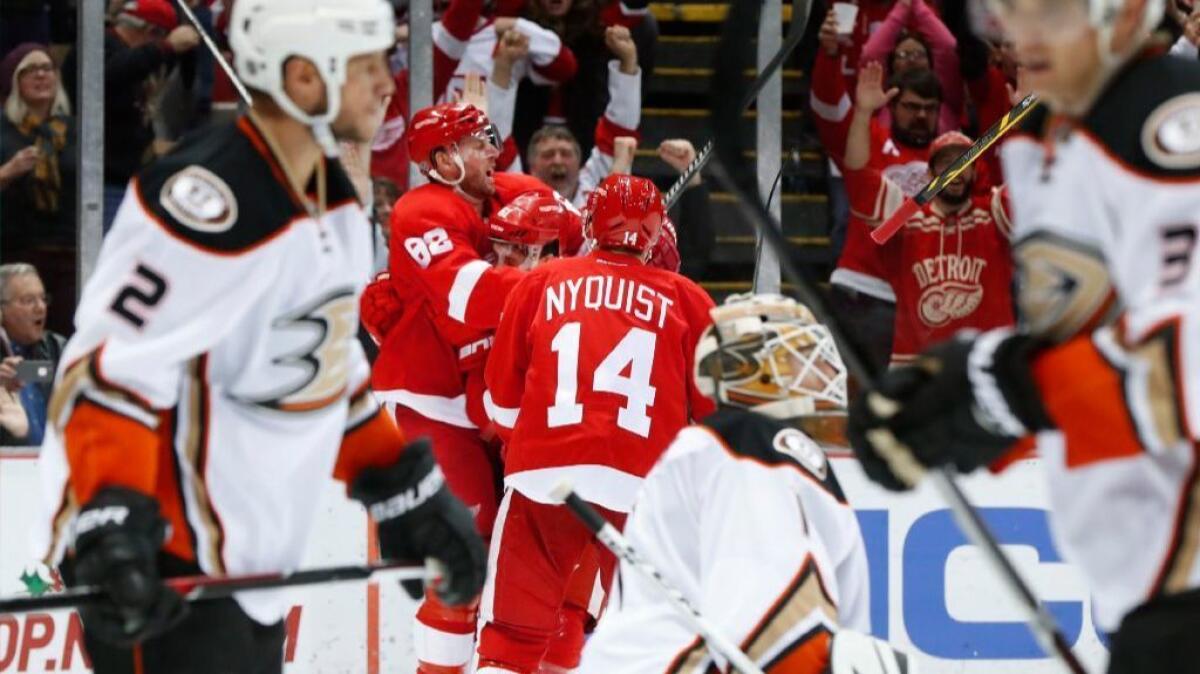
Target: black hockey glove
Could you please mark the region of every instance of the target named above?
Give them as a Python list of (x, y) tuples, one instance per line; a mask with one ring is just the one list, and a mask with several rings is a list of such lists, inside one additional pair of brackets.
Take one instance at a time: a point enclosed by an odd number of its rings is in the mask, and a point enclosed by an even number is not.
[[(444, 577), (435, 589), (442, 600), (451, 606), (471, 602), (482, 591), (486, 562), (486, 550), (475, 528), (473, 517), (464, 504), (447, 489), (443, 474), (435, 462), (429, 441), (423, 438), (408, 445), (397, 463), (389, 467), (364, 469), (354, 480), (350, 489), (351, 496), (364, 504), (377, 525), (382, 557), (390, 560), (420, 562), (431, 556), (444, 567)], [(405, 583), (404, 587), (415, 600), (423, 595), (423, 589), (419, 583)]]
[(79, 611), (87, 633), (101, 641), (122, 646), (130, 646), (168, 631), (187, 615), (188, 605), (179, 594), (163, 585), (158, 574), (156, 557), (167, 536), (167, 522), (159, 514), (158, 504), (153, 498), (127, 488), (107, 487), (98, 492), (76, 518), (74, 547), (75, 579), (79, 585), (97, 585), (107, 592), (109, 601), (81, 606)]
[(906, 490), (916, 486), (927, 468), (953, 465), (959, 472), (969, 472), (998, 458), (1023, 435), (1052, 427), (1029, 369), (1030, 356), (1039, 344), (1032, 338), (1001, 329), (983, 333), (962, 334), (923, 353), (913, 365), (890, 370), (881, 377), (874, 388), (859, 395), (850, 407), (847, 436), (869, 478), (891, 490)]

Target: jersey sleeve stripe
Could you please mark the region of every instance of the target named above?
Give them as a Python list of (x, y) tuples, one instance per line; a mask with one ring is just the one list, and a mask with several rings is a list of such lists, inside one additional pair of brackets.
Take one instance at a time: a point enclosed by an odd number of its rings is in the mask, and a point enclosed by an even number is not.
[[(767, 657), (776, 657), (804, 642), (807, 636), (789, 639), (799, 626), (806, 625), (806, 633), (814, 626), (814, 622), (823, 623), (828, 627), (836, 626), (837, 614), (836, 604), (830, 597), (815, 563), (809, 554), (792, 581), (766, 613), (742, 645), (743, 649), (753, 661), (759, 661)], [(789, 648), (780, 649), (782, 643), (790, 644)]]
[(499, 425), (509, 429), (515, 428), (519, 412), (519, 408), (515, 408), (503, 407), (495, 403), (489, 390), (484, 392), (483, 399), (483, 403), (485, 411), (490, 419)]
[(710, 660), (704, 638), (698, 636), (678, 654), (665, 669), (663, 674), (679, 674), (696, 672), (706, 661)]
[(182, 457), (187, 466), (185, 483), (180, 486), (191, 498), (184, 501), (191, 506), (199, 527), (193, 527), (197, 538), (196, 554), (197, 560), (208, 574), (225, 574), (223, 554), (225, 535), (221, 519), (213, 506), (207, 484), (206, 467), (209, 448), (210, 396), (206, 373), (207, 357), (203, 355), (191, 361), (188, 367), (185, 393), (181, 400), (180, 411), (185, 424), (182, 434)]
[(474, 260), (463, 265), (459, 270), (456, 275), (449, 293), (448, 301), (448, 314), (451, 318), (460, 322), (465, 322), (466, 315), (471, 296), (480, 278), (492, 266), (482, 260)]

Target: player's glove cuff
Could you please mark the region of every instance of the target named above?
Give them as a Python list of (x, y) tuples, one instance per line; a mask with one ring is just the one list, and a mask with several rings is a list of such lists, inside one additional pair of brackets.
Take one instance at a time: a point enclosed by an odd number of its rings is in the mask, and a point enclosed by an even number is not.
[[(407, 446), (396, 463), (386, 467), (365, 469), (352, 481), (350, 495), (364, 504), (377, 524), (381, 554), (386, 559), (420, 562), (430, 557), (440, 562), (444, 570), (444, 577), (436, 589), (442, 600), (451, 605), (464, 604), (474, 599), (482, 589), (486, 559), (486, 550), (477, 531), (470, 511), (447, 488), (442, 472), (435, 462), (429, 441), (422, 438)], [(418, 583), (406, 582), (404, 587), (414, 599), (423, 596), (424, 590)]]
[(980, 426), (996, 435), (1015, 439), (1054, 427), (1041, 402), (1039, 391), (1032, 377), (1030, 366), (1031, 357), (1041, 345), (1040, 341), (1027, 335), (1017, 334), (1007, 327), (982, 333), (974, 342), (967, 357), (966, 370), (973, 400), (972, 412)]

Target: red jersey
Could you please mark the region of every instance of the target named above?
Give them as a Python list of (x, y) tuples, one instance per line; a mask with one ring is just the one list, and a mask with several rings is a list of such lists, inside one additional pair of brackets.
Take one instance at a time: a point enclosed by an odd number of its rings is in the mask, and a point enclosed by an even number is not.
[[(372, 373), (372, 383), (380, 401), (404, 405), (428, 418), (466, 428), (478, 427), (483, 414), (468, 414), (464, 373), (481, 366), (507, 295), (525, 273), (515, 268), (496, 268), (482, 258), (492, 251), (484, 218), (454, 189), (432, 182), (407, 193), (397, 201), (390, 220), (389, 277), (398, 297), (401, 314), (384, 337)], [(490, 213), (530, 190), (554, 195), (553, 190), (536, 178), (518, 174), (495, 174), (496, 194), (485, 204), (484, 213)]]
[[(1015, 321), (1012, 291), (1013, 270), (1009, 244), (1010, 227), (1004, 189), (994, 189), (983, 195), (975, 195), (954, 213), (946, 213), (935, 200), (913, 215), (882, 249), (891, 266), (888, 276), (897, 301), (892, 354), (893, 364), (908, 362), (927, 348), (952, 336), (958, 330), (971, 328), (981, 330), (1012, 325)], [(850, 206), (872, 227), (880, 224), (898, 208), (905, 198), (899, 186), (876, 171), (849, 172), (860, 188)]]
[[(888, 301), (896, 301), (890, 285), (888, 271), (893, 262), (887, 259), (890, 251), (877, 245), (870, 239), (870, 228), (853, 204), (873, 201), (878, 189), (877, 184), (860, 185), (858, 175), (869, 173), (885, 176), (901, 189), (905, 196), (910, 196), (920, 191), (928, 181), (928, 146), (919, 148), (899, 143), (892, 138), (889, 131), (874, 118), (871, 123), (871, 154), (866, 168), (862, 171), (845, 172), (846, 191), (852, 205), (844, 246), (831, 279), (833, 283)], [(819, 130), (824, 124), (818, 123)]]
[(548, 493), (561, 481), (568, 478), (583, 498), (615, 511), (628, 512), (641, 481), (680, 428), (714, 411), (714, 403), (696, 390), (693, 378), (694, 348), (711, 319), (712, 300), (698, 285), (680, 274), (644, 266), (626, 255), (597, 251), (585, 257), (556, 260), (532, 270), (509, 296), (486, 369), (488, 412), (506, 442), (505, 483), (533, 500), (550, 503)]

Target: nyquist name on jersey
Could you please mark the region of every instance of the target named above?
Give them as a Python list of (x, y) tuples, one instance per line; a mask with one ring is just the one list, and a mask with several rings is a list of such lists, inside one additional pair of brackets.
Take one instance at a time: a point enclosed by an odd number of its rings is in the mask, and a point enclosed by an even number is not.
[(546, 288), (545, 308), (547, 322), (559, 314), (578, 311), (581, 300), (583, 309), (592, 310), (608, 309), (625, 312), (644, 322), (652, 322), (657, 304), (657, 327), (662, 328), (665, 324), (667, 311), (673, 304), (672, 300), (657, 290), (634, 280), (595, 275), (582, 278), (565, 280)]

